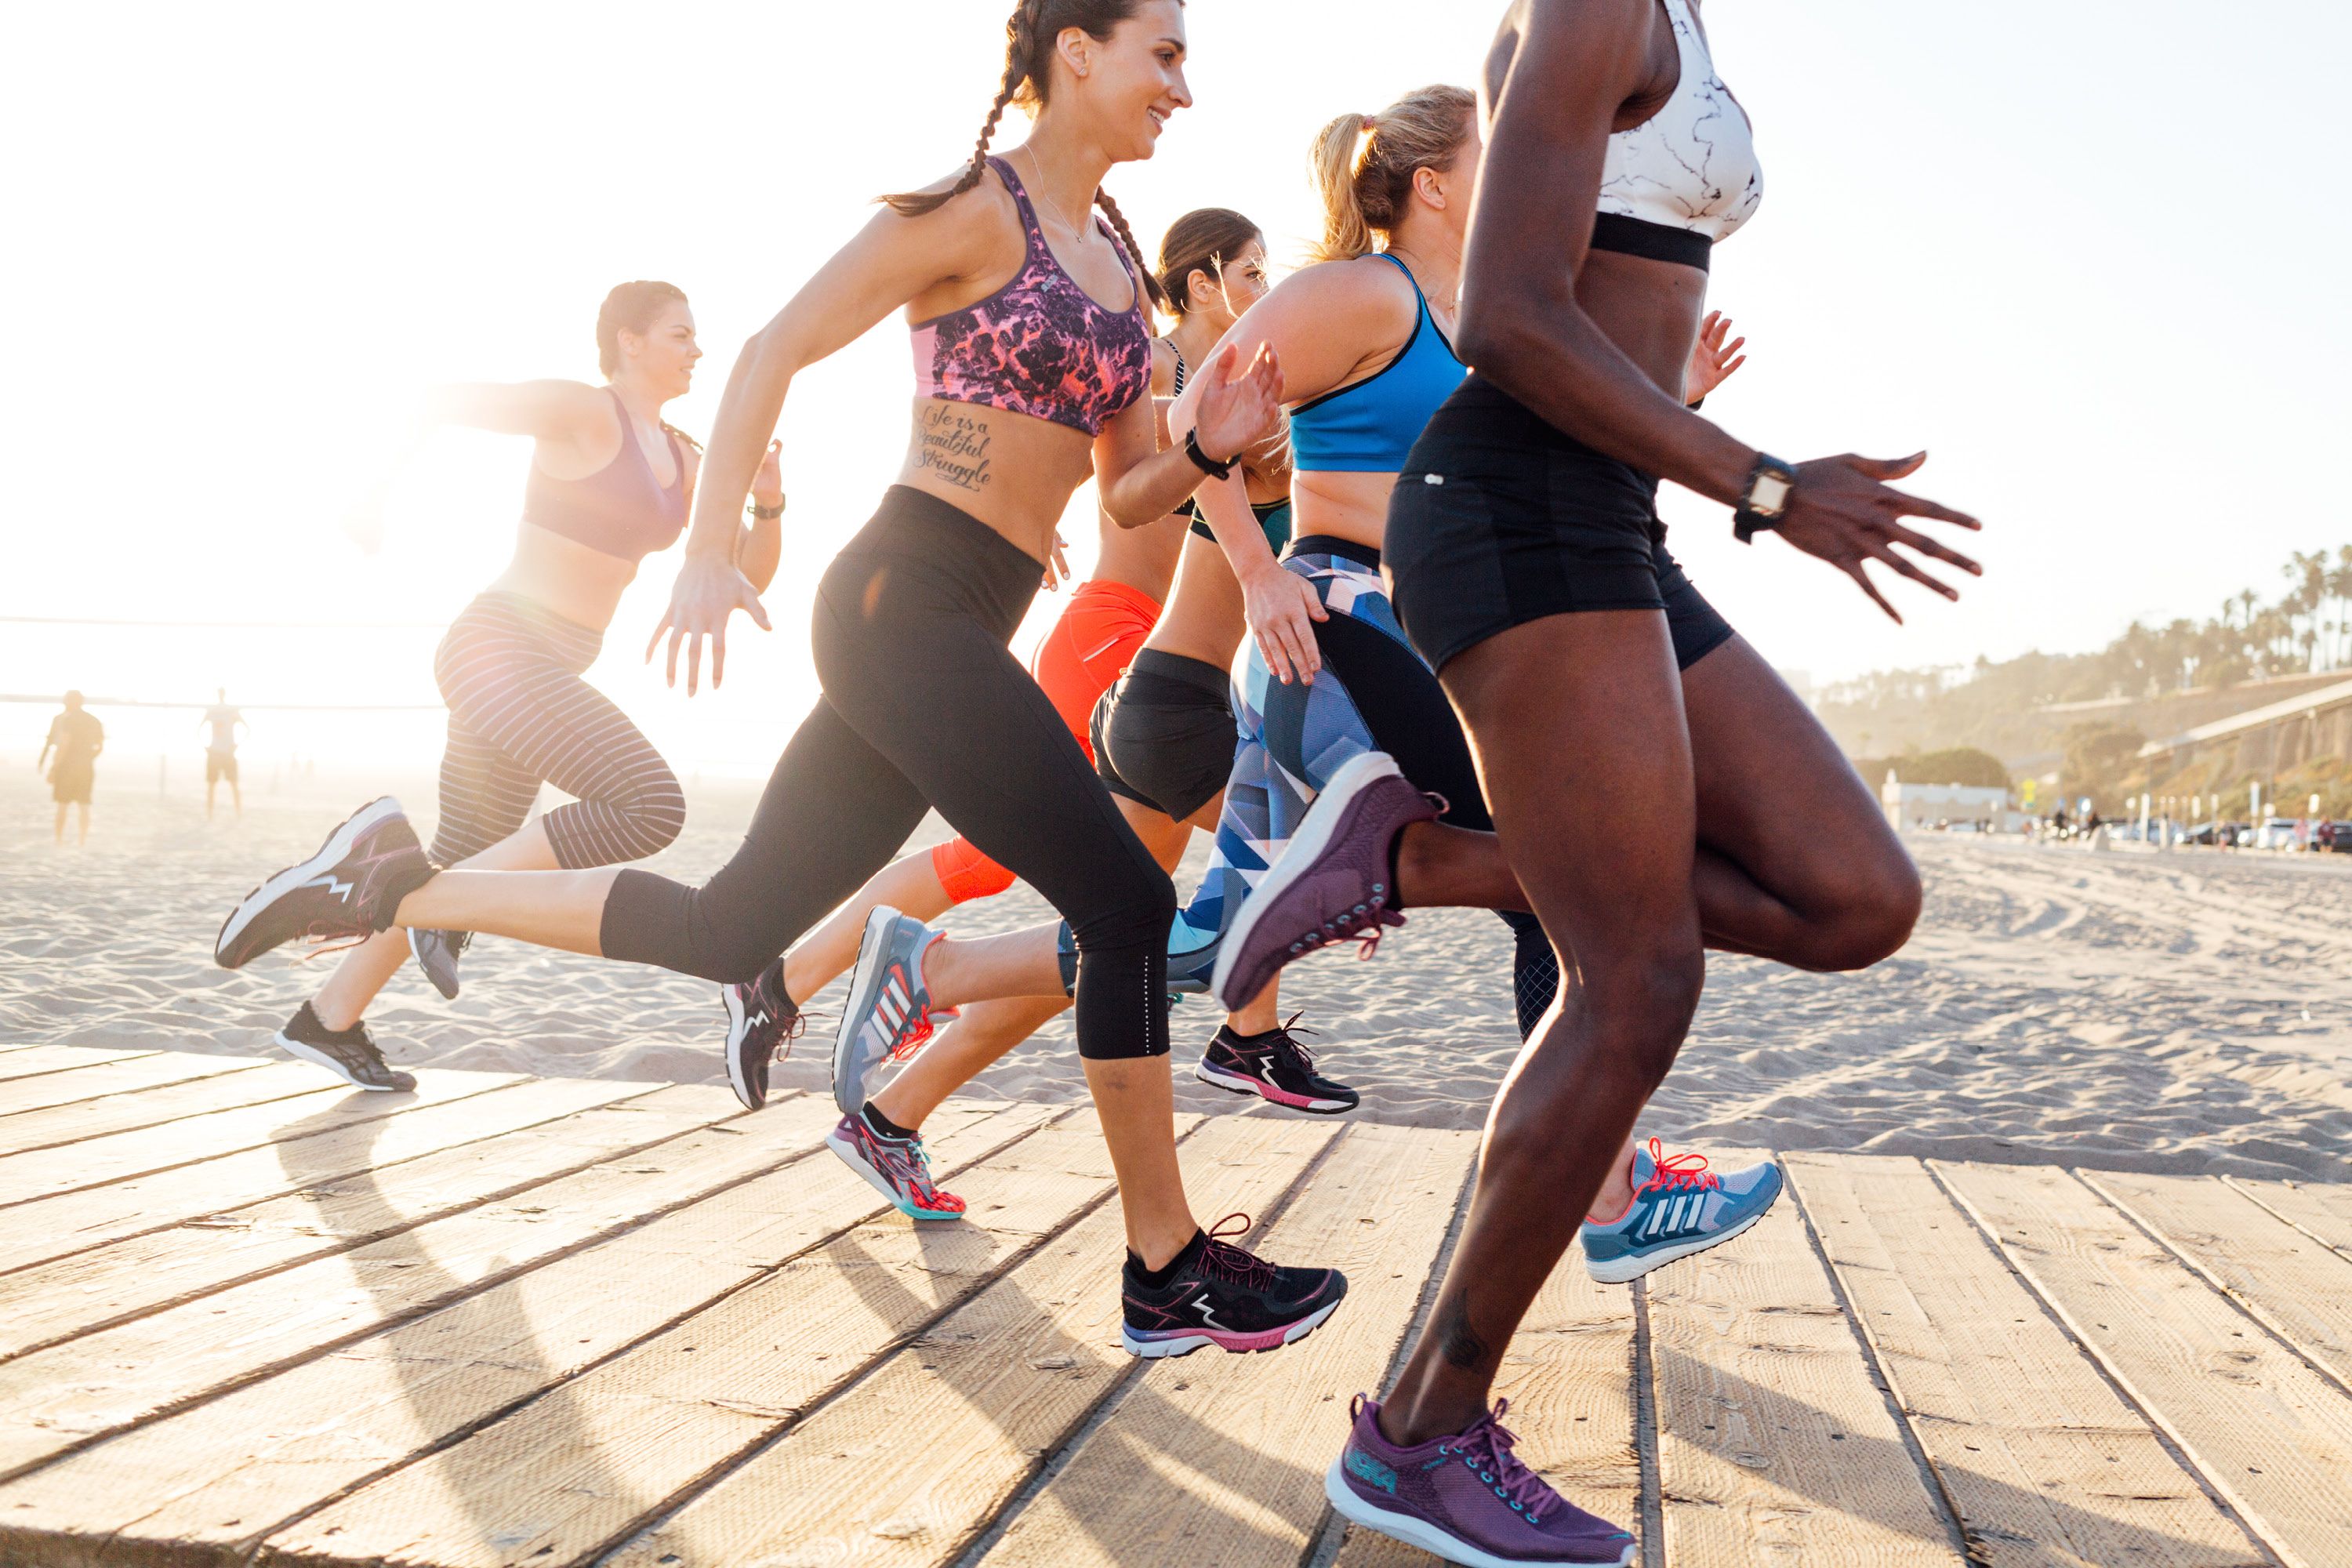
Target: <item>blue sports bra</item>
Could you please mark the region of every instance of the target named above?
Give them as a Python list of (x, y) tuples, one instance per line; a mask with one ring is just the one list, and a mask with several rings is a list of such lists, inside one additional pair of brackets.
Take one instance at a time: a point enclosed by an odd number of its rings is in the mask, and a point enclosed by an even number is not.
[(1400, 473), (1430, 416), (1468, 374), (1436, 325), (1416, 279), (1400, 259), (1379, 251), (1412, 282), (1418, 306), (1413, 333), (1398, 355), (1375, 374), (1297, 406), (1289, 416), (1295, 470)]

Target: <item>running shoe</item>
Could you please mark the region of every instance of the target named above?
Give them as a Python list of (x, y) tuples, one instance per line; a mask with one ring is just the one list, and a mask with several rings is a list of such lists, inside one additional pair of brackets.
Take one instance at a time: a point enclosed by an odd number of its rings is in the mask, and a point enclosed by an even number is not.
[(1724, 1243), (1756, 1225), (1772, 1206), (1785, 1184), (1782, 1171), (1772, 1160), (1733, 1172), (1713, 1172), (1706, 1156), (1694, 1153), (1665, 1155), (1657, 1138), (1635, 1152), (1632, 1173), (1635, 1193), (1623, 1214), (1604, 1225), (1588, 1218), (1580, 1230), (1591, 1278), (1604, 1283), (1623, 1283), (1677, 1259)]
[(279, 872), (252, 889), (228, 915), (215, 940), (215, 962), (224, 968), (236, 969), (284, 942), (299, 939), (351, 944), (389, 926), (402, 899), (436, 874), (397, 801), (387, 795), (366, 805), (333, 831), (312, 857)]
[(835, 1102), (845, 1115), (856, 1115), (868, 1100), (871, 1076), (884, 1061), (912, 1057), (933, 1035), (933, 1017), (922, 976), (922, 955), (943, 933), (887, 906), (877, 906), (869, 915), (849, 984), (848, 1002), (835, 1036), (832, 1062)]
[(1403, 828), (1439, 815), (1432, 802), (1405, 780), (1389, 754), (1368, 751), (1342, 763), (1312, 804), (1288, 844), (1244, 900), (1217, 956), (1211, 991), (1228, 1010), (1242, 1007), (1258, 995), (1286, 964), (1318, 948), (1345, 941), (1359, 941), (1368, 957), (1384, 928), (1405, 923), (1395, 909), (1393, 847)]
[(725, 1050), (730, 1083), (740, 1103), (754, 1110), (767, 1102), (771, 1064), (788, 1056), (792, 1042), (805, 1031), (806, 1020), (783, 988), (783, 963), (780, 956), (750, 984), (728, 984), (719, 988), (728, 1021)]
[(469, 947), (473, 932), (412, 929), (408, 932), (409, 944), (415, 959), (436, 991), (446, 999), (455, 1000), (459, 994), (458, 963), (461, 954)]
[(1177, 1357), (1210, 1344), (1231, 1352), (1269, 1352), (1305, 1337), (1335, 1312), (1347, 1292), (1346, 1277), (1333, 1269), (1277, 1267), (1224, 1238), (1247, 1234), (1249, 1216), (1235, 1213), (1192, 1239), (1167, 1281), (1155, 1287), (1139, 1279), (1131, 1255), (1122, 1277), (1122, 1343), (1129, 1353), (1144, 1358)]
[(825, 1140), (826, 1145), (902, 1212), (915, 1220), (960, 1220), (967, 1208), (963, 1199), (940, 1190), (934, 1183), (927, 1152), (919, 1136), (906, 1140), (887, 1137), (875, 1131), (861, 1111), (845, 1114)]
[(390, 1068), (362, 1021), (344, 1030), (329, 1030), (317, 1016), (311, 1003), (306, 1001), (293, 1016), (274, 1037), (275, 1043), (290, 1054), (321, 1066), (358, 1089), (384, 1092), (408, 1092), (417, 1084), (412, 1074)]
[(1255, 1094), (1272, 1103), (1316, 1114), (1333, 1115), (1355, 1109), (1360, 1101), (1357, 1090), (1315, 1073), (1311, 1053), (1293, 1037), (1297, 1013), (1281, 1026), (1261, 1036), (1245, 1037), (1235, 1033), (1229, 1023), (1218, 1030), (1197, 1066), (1194, 1074), (1200, 1080), (1234, 1093)]
[(1358, 1394), (1351, 1407), (1353, 1422), (1348, 1444), (1326, 1474), (1326, 1496), (1338, 1514), (1358, 1525), (1471, 1568), (1630, 1568), (1636, 1545), (1631, 1534), (1570, 1504), (1515, 1455), (1514, 1436), (1498, 1423), (1509, 1402), (1505, 1399), (1465, 1431), (1407, 1447), (1390, 1443), (1377, 1426), (1380, 1404)]

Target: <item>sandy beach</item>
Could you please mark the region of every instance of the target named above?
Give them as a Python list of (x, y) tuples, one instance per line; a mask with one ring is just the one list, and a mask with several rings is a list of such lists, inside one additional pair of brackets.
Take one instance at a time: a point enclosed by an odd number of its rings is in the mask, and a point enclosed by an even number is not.
[[(2352, 860), (2216, 852), (2094, 854), (2005, 840), (1914, 838), (1927, 886), (1927, 913), (1906, 951), (1860, 976), (1811, 976), (1748, 959), (1717, 956), (1689, 1045), (1643, 1126), (1674, 1142), (2041, 1162), (2116, 1169), (2352, 1179)], [(213, 967), (208, 945), (224, 910), (259, 877), (304, 853), (370, 790), (337, 781), (251, 799), (244, 820), (205, 822), (199, 798), (101, 782), (91, 845), (55, 849), (45, 791), (21, 772), (0, 787), (0, 1040), (257, 1054), (323, 971), (275, 954), (236, 974)], [(379, 1000), (371, 1026), (395, 1063), (656, 1080), (719, 1082), (716, 995), (702, 981), (482, 939), (467, 957), (465, 994), (446, 1004), (411, 970)], [(1514, 1053), (1505, 928), (1485, 913), (1431, 911), (1414, 914), (1369, 963), (1330, 955), (1289, 971), (1285, 989), (1327, 1071), (1365, 1090), (1365, 1118), (1425, 1126), (1475, 1127)], [(1056, 1101), (1082, 1094), (1066, 1016), (984, 1075), (974, 1093)], [(651, 867), (697, 879), (725, 858), (749, 815), (751, 786), (696, 788), (685, 836)], [(1180, 1105), (1213, 1111), (1238, 1102), (1192, 1080), (1188, 1068), (1216, 1020), (1195, 997), (1174, 1013)], [(949, 917), (952, 931), (987, 934), (1051, 916), (1040, 899), (1019, 888)], [(824, 1040), (812, 1037), (778, 1076), (803, 1088), (824, 1083)], [(422, 822), (433, 816), (429, 783), (399, 790)], [(821, 1032), (837, 1013), (838, 985), (811, 1002)], [(1206, 846), (1199, 839), (1179, 884), (1189, 889)], [(917, 841), (945, 837), (935, 819)]]

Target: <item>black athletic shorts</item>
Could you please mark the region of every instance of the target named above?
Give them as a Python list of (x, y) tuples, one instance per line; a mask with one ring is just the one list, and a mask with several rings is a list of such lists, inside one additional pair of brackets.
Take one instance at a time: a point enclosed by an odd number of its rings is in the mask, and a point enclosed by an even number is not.
[(1618, 609), (1660, 609), (1666, 617), (1678, 665), (1685, 669), (1733, 636), (1733, 629), (1700, 595), (1666, 549), (1655, 506), (1657, 480), (1570, 437), (1474, 374), (1439, 407), (1411, 452), (1391, 496), (1385, 536), (1385, 574), (1400, 622), (1434, 669), (1469, 647), (1517, 625), (1559, 614)]
[(1192, 816), (1224, 788), (1239, 742), (1229, 701), (1227, 671), (1203, 661), (1150, 648), (1139, 649), (1128, 671), (1098, 700), (1090, 725), (1097, 774), (1108, 790), (1181, 822)]

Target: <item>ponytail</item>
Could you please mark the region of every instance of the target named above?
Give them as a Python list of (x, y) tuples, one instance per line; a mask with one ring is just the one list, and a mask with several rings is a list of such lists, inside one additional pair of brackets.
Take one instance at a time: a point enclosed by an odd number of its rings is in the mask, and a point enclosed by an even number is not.
[(1475, 98), (1464, 89), (1440, 85), (1420, 89), (1374, 115), (1344, 114), (1331, 121), (1318, 133), (1310, 155), (1311, 174), (1324, 207), (1324, 233), (1314, 250), (1318, 260), (1349, 259), (1374, 253), (1407, 213), (1415, 174), (1420, 168), (1450, 169), (1467, 141)]

